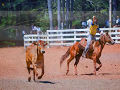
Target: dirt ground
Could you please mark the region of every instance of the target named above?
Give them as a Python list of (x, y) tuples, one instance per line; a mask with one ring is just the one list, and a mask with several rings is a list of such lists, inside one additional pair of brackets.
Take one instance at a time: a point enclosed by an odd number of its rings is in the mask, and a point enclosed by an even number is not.
[(73, 68), (74, 62), (75, 60), (72, 61), (70, 65), (70, 71), (68, 75), (67, 76), (65, 75), (66, 71), (66, 60), (63, 64), (61, 70), (60, 67), (59, 63), (60, 61), (60, 57), (65, 53), (68, 48), (69, 47), (56, 47), (46, 48), (45, 51), (46, 51), (45, 56), (45, 73), (42, 79), (35, 82), (34, 81), (28, 82), (27, 79), (28, 75), (26, 67), (25, 56), (25, 51), (23, 47), (22, 47), (0, 48), (0, 90), (120, 90), (120, 44), (117, 44), (113, 45), (106, 45), (104, 49), (103, 50), (102, 55), (100, 59), (103, 65), (101, 69), (98, 71), (96, 76), (91, 74), (92, 72), (93, 74), (93, 64), (92, 60), (86, 59), (80, 59), (80, 61), (78, 65), (78, 76), (74, 75), (74, 66)]

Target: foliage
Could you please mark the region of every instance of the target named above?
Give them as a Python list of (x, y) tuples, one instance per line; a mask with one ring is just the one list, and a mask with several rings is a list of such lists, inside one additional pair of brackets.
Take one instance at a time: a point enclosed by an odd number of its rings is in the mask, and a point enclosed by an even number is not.
[(15, 43), (6, 41), (1, 42), (5, 44), (7, 45), (14, 46), (15, 46)]
[(79, 24), (81, 23), (80, 20), (76, 20), (72, 22), (72, 25), (76, 28), (80, 28), (81, 25)]
[(36, 16), (36, 19), (35, 24), (40, 27), (43, 32), (45, 32), (49, 27), (48, 28), (49, 24), (49, 20), (48, 13), (46, 13), (46, 14), (42, 16), (39, 14)]
[[(0, 31), (3, 30), (9, 30), (9, 32), (14, 33), (15, 33), (16, 26), (15, 28), (14, 26), (24, 25), (30, 27), (31, 27), (32, 24), (34, 24), (40, 27), (42, 31), (47, 31), (45, 30), (49, 29), (49, 24), (48, 7), (47, 0), (8, 0), (1, 0), (0, 3), (0, 11), (5, 11), (6, 14), (3, 13), (5, 12), (0, 12)], [(80, 28), (81, 27), (81, 23), (82, 21), (86, 21), (94, 15), (96, 15), (98, 18), (100, 26), (103, 27), (105, 23), (105, 20), (108, 20), (108, 14), (109, 4), (109, 0), (74, 0), (73, 9), (74, 13), (73, 11), (72, 22), (72, 26), (76, 28)], [(57, 0), (52, 0), (53, 19), (53, 26), (56, 27), (57, 25)], [(118, 0), (116, 0), (116, 10), (119, 11), (120, 9), (120, 7), (118, 7), (120, 3), (120, 1)], [(64, 12), (66, 15), (66, 8), (64, 8), (65, 12)], [(119, 12), (116, 13), (119, 14)], [(15, 35), (12, 36), (15, 37)], [(8, 37), (10, 37), (9, 35)], [(7, 12), (8, 11), (10, 12)], [(62, 16), (62, 13), (61, 14)], [(66, 25), (66, 22), (65, 23)]]

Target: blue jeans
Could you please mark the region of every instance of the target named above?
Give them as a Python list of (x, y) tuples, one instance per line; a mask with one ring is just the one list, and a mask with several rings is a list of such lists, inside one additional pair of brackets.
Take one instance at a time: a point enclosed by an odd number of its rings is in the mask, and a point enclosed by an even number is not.
[(90, 34), (89, 35), (87, 40), (87, 44), (84, 51), (83, 50), (83, 55), (86, 55), (87, 51), (88, 51), (92, 40), (96, 40), (95, 36), (94, 36)]

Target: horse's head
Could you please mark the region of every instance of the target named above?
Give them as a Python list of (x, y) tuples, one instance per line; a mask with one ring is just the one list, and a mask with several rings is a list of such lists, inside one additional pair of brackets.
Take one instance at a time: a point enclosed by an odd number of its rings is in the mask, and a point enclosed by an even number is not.
[(115, 43), (111, 37), (108, 33), (107, 31), (105, 34), (101, 35), (100, 40), (104, 43), (108, 42), (108, 43), (113, 45)]
[(44, 49), (47, 44), (47, 42), (40, 40), (37, 42), (37, 47), (38, 53), (40, 53), (44, 54), (45, 52), (45, 50)]

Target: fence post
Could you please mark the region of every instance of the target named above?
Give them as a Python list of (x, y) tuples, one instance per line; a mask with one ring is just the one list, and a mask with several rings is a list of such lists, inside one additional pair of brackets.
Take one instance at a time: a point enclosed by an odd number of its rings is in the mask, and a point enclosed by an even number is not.
[(115, 33), (116, 33), (115, 37), (116, 37), (115, 43), (117, 43), (118, 39), (117, 38), (118, 36), (117, 31), (119, 30), (115, 29)]
[(76, 41), (76, 30), (74, 30), (74, 44)]
[(60, 32), (61, 36), (61, 46), (63, 46), (63, 32), (62, 31)]
[(47, 29), (47, 42), (48, 44), (47, 48), (50, 48), (49, 37), (49, 33)]
[(25, 45), (25, 35), (23, 36), (24, 40), (24, 50), (26, 48)]

